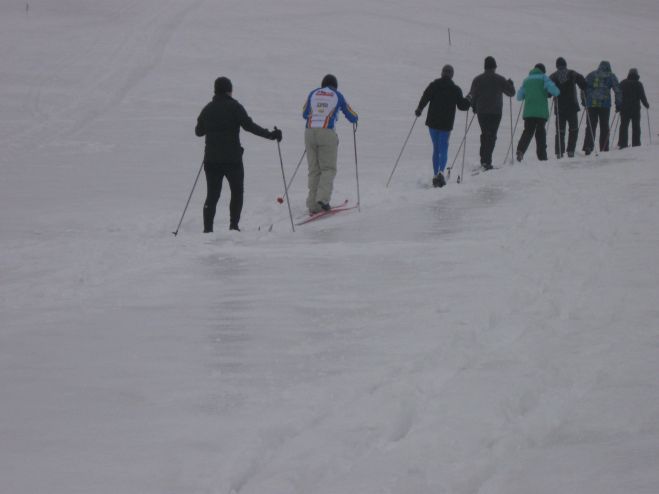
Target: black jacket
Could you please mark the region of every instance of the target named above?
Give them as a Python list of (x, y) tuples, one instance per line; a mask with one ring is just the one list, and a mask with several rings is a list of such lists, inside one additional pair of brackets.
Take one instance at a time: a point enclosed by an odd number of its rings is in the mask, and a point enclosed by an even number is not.
[(456, 107), (464, 111), (469, 109), (470, 105), (469, 100), (463, 97), (462, 91), (450, 78), (440, 78), (431, 82), (425, 90), (419, 102), (418, 109), (421, 112), (427, 104), (430, 103), (426, 120), (426, 125), (432, 128), (445, 131), (452, 131), (456, 112)]
[(205, 135), (205, 146), (204, 163), (242, 163), (243, 148), (240, 143), (239, 134), (240, 127), (249, 132), (265, 138), (272, 138), (271, 132), (259, 126), (253, 122), (242, 105), (227, 94), (220, 94), (214, 96), (212, 101), (206, 105), (199, 115), (195, 130), (195, 134), (200, 137)]
[(494, 69), (488, 69), (473, 80), (468, 98), (471, 98), (471, 104), (477, 114), (491, 114), (498, 115), (502, 114), (503, 108), (503, 102), (502, 93), (510, 97), (515, 96), (515, 88), (513, 83), (500, 75), (495, 73)]
[(566, 69), (560, 69), (551, 74), (550, 78), (560, 90), (560, 94), (557, 98), (558, 103), (556, 111), (561, 115), (567, 115), (579, 112), (580, 107), (576, 89), (577, 85), (582, 90), (586, 91), (587, 85), (584, 76), (572, 70)]
[(649, 109), (649, 104), (646, 97), (643, 85), (638, 78), (628, 78), (619, 83), (622, 93), (622, 113), (632, 117), (640, 115), (640, 103), (642, 102), (645, 107)]

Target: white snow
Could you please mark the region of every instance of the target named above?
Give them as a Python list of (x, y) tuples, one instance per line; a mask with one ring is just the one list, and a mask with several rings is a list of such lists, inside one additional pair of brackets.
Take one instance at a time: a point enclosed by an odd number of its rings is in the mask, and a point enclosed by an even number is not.
[[(410, 127), (420, 94), (446, 62), (455, 65), (455, 80), (466, 92), (486, 55), (496, 56), (500, 73), (518, 84), (537, 61), (552, 69), (557, 55), (584, 74), (606, 58), (622, 80), (630, 67), (638, 67), (652, 106), (659, 104), (659, 69), (656, 52), (659, 6), (655, 0), (548, 2), (536, 0), (359, 1), (309, 2), (305, 0), (70, 0), (2, 1), (0, 5), (0, 488), (1, 494), (299, 493), (600, 494), (659, 493), (659, 181), (656, 131), (651, 145), (643, 113), (643, 147), (539, 164), (532, 145), (525, 162), (473, 177), (468, 171), (477, 164), (478, 130), (470, 130), (464, 183), (455, 184), (459, 160), (447, 188), (424, 188), (431, 178), (430, 139), (419, 120), (388, 190), (384, 186)], [(244, 133), (246, 190), (241, 233), (228, 232), (228, 192), (219, 203), (215, 234), (202, 235), (203, 174), (177, 238), (172, 236), (200, 164), (204, 143), (192, 133), (199, 111), (211, 97), (213, 79), (224, 74), (234, 81), (234, 94), (259, 125), (284, 129), (283, 160), (289, 178), (303, 150), (301, 104), (327, 71), (337, 74), (340, 88), (361, 117), (357, 137), (362, 209), (291, 230), (287, 208), (274, 202), (284, 187), (275, 143)], [(357, 199), (352, 127), (341, 118), (339, 164), (334, 200)], [(305, 164), (290, 189), (294, 215), (304, 214)], [(507, 102), (494, 159), (501, 164), (511, 137)], [(464, 132), (464, 114), (459, 112), (451, 142), (451, 159)]]

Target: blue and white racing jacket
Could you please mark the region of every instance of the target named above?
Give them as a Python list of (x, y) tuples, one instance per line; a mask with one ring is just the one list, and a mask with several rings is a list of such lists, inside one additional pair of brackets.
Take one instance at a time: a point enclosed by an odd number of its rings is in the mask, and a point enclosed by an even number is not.
[(309, 95), (303, 109), (303, 117), (306, 121), (306, 128), (324, 128), (333, 129), (338, 116), (337, 110), (340, 109), (351, 123), (356, 123), (358, 120), (358, 114), (350, 107), (341, 93), (334, 89), (329, 87), (314, 89)]

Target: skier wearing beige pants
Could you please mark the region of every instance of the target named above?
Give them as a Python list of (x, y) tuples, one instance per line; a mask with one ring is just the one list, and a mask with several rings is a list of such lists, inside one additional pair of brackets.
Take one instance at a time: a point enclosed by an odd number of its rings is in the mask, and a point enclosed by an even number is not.
[(306, 128), (305, 133), (305, 147), (307, 151), (308, 170), (308, 186), (309, 192), (306, 203), (310, 212), (318, 212), (322, 207), (317, 203), (329, 204), (333, 187), (333, 182), (337, 172), (337, 165), (338, 137), (334, 129), (320, 128)]
[(335, 76), (329, 74), (324, 77), (320, 88), (313, 90), (309, 95), (303, 109), (303, 117), (306, 121), (305, 142), (308, 164), (308, 184), (309, 190), (306, 204), (311, 214), (324, 210), (329, 210), (334, 178), (337, 172), (338, 137), (334, 129), (334, 125), (338, 115), (336, 110), (340, 110), (352, 124), (357, 122), (358, 116), (350, 107), (341, 93), (337, 91), (338, 83)]

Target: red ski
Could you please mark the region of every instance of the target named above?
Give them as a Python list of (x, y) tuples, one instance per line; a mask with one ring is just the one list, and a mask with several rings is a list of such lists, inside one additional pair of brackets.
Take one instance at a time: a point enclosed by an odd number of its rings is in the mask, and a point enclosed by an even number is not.
[(314, 221), (319, 219), (328, 217), (338, 213), (355, 209), (359, 206), (358, 205), (350, 206), (347, 205), (349, 201), (346, 199), (344, 202), (336, 206), (331, 207), (331, 209), (327, 211), (319, 211), (321, 212), (311, 214), (307, 217), (296, 223), (297, 226), (303, 225)]

